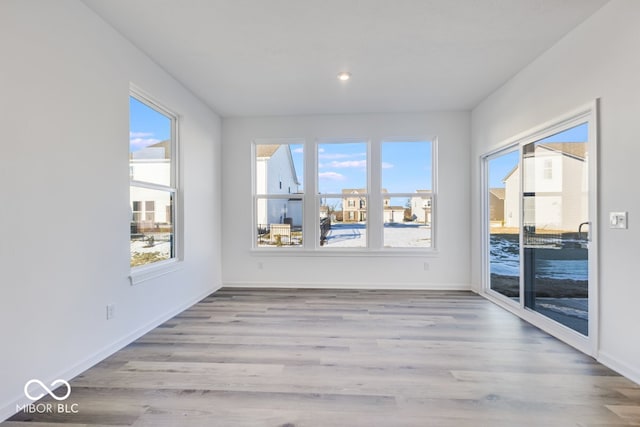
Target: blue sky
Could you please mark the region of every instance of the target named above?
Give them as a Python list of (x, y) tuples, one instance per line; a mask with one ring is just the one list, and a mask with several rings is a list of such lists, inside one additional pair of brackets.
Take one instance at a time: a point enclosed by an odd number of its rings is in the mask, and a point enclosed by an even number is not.
[(140, 149), (158, 142), (169, 139), (171, 132), (171, 120), (167, 117), (134, 98), (130, 96), (130, 152), (138, 151)]
[[(504, 183), (502, 181), (511, 170), (518, 164), (519, 158), (519, 153), (517, 150), (490, 160), (489, 165), (489, 184), (490, 188), (504, 188)], [(588, 139), (588, 125), (585, 123), (569, 129), (568, 129), (536, 142), (537, 143), (566, 142), (586, 142)]]
[[(412, 193), (419, 189), (432, 189), (432, 179), (431, 142), (426, 141), (418, 142), (387, 142), (382, 144), (382, 184), (389, 192), (404, 193)], [(343, 188), (367, 188), (367, 142), (350, 142), (338, 143), (324, 143), (318, 144), (318, 183), (319, 191), (324, 194), (341, 194)], [(303, 172), (303, 145), (291, 145), (297, 173), (300, 180)]]
[[(427, 141), (415, 142), (396, 141), (382, 143), (382, 186), (392, 193), (412, 193), (417, 190), (432, 189), (432, 157), (431, 142)], [(340, 194), (343, 188), (366, 188), (367, 144), (364, 142), (349, 142), (347, 143), (318, 143), (318, 186), (321, 193)], [(171, 119), (130, 96), (130, 151), (133, 152), (169, 138), (171, 133)], [(489, 177), (490, 188), (504, 187), (502, 180), (517, 164), (519, 156), (518, 151), (490, 160)], [(538, 142), (581, 142), (588, 140), (588, 128), (586, 123), (551, 136)], [(302, 182), (304, 176), (303, 161), (303, 144), (292, 144), (291, 149), (298, 178)]]

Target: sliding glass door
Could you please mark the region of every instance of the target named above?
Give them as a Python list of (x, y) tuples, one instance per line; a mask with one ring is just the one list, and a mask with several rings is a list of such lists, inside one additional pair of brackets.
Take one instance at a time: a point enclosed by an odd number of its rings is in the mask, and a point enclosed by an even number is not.
[(588, 335), (588, 265), (589, 231), (588, 126), (584, 123), (551, 136), (523, 145), (523, 224), (524, 306), (556, 321), (584, 335)]
[(598, 330), (594, 322), (597, 318), (596, 247), (597, 241), (593, 225), (596, 212), (595, 125), (595, 104), (575, 115), (515, 139), (500, 149), (483, 156), (484, 190), (484, 266), (484, 294), (527, 320), (588, 353), (592, 352), (595, 347), (593, 336)]

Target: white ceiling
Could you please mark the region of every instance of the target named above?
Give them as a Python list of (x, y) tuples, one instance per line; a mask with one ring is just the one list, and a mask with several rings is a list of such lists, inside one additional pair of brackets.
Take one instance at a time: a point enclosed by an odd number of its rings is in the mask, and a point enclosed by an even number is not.
[[(407, 112), (438, 110), (469, 110), (602, 6), (607, 0), (83, 0), (86, 4), (223, 117), (235, 116)], [(337, 81), (336, 74), (344, 69), (354, 76), (346, 83)]]

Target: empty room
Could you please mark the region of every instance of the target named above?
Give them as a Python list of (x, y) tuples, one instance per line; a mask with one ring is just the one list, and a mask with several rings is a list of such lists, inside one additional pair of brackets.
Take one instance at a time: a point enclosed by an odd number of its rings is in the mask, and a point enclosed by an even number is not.
[(0, 222), (0, 426), (85, 426), (613, 426), (640, 425), (640, 285), (634, 265), (639, 261), (638, 195), (640, 143), (640, 0), (0, 0), (0, 106), (3, 133), (0, 175), (4, 184)]

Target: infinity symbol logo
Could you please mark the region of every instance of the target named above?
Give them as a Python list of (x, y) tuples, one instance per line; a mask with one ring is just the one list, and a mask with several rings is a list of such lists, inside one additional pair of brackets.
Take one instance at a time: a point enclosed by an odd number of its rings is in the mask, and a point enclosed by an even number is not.
[[(55, 399), (59, 401), (64, 400), (68, 398), (71, 392), (71, 388), (68, 382), (62, 379), (57, 379), (51, 383), (51, 389), (46, 386), (43, 382), (37, 379), (31, 379), (25, 384), (24, 389), (25, 396), (33, 401), (39, 400), (41, 398), (46, 394), (48, 394)], [(35, 396), (31, 395), (28, 389), (31, 384), (38, 384), (47, 393), (42, 393)], [(66, 394), (62, 396), (58, 396), (51, 390), (56, 388), (59, 385), (65, 385), (67, 389)]]

